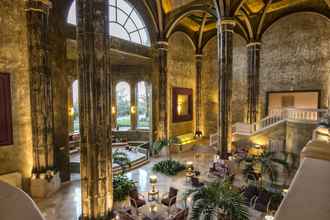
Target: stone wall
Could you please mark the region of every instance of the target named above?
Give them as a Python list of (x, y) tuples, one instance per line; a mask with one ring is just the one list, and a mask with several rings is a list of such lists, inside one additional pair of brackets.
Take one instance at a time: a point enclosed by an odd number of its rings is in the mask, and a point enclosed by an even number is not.
[(13, 131), (13, 136), (14, 144), (11, 146), (0, 146), (0, 174), (8, 173), (17, 171), (21, 173), (25, 179), (30, 177), (33, 163), (32, 148), (31, 108), (30, 107), (30, 86), (28, 66), (27, 33), (25, 10), (25, 3), (21, 0), (1, 0), (0, 19), (0, 72), (11, 73), (12, 107)]
[(328, 107), (328, 91), (330, 68), (330, 24), (329, 20), (316, 14), (308, 13), (297, 13), (284, 18), (278, 21), (266, 31), (262, 39), (260, 79), (260, 107), (261, 117), (265, 116), (266, 91), (303, 90), (321, 90), (321, 107)]
[[(169, 135), (170, 136), (176, 136), (188, 133), (193, 133), (195, 130), (195, 118), (196, 88), (196, 77), (195, 56), (195, 52), (194, 47), (186, 35), (180, 32), (177, 32), (172, 35), (169, 41), (168, 60), (168, 93), (167, 97), (168, 105)], [(172, 92), (172, 87), (179, 87), (193, 89), (193, 98), (194, 102), (193, 113), (193, 119), (192, 121), (173, 123), (172, 120), (172, 99), (173, 101)]]
[[(218, 53), (216, 36), (205, 46), (204, 51), (204, 57), (202, 75), (202, 129), (205, 136), (212, 134), (217, 132), (218, 108), (218, 64), (217, 59)], [(237, 122), (243, 122), (245, 118), (247, 103), (247, 50), (245, 41), (240, 36), (235, 34), (234, 37), (233, 66), (233, 89), (232, 112), (232, 120), (233, 124)]]

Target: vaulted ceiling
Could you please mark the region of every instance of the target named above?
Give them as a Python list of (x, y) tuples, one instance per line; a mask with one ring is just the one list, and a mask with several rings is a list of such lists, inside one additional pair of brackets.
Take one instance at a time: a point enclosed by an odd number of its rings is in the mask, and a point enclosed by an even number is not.
[(154, 8), (156, 11), (159, 29), (164, 35), (164, 39), (169, 38), (171, 34), (177, 31), (181, 31), (189, 35), (198, 48), (202, 49), (208, 40), (217, 34), (216, 27), (217, 16), (214, 1), (223, 2), (223, 5), (230, 3), (236, 7), (234, 11), (234, 18), (236, 22), (235, 32), (239, 34), (248, 42), (261, 40), (262, 34), (266, 31), (268, 27), (281, 18), (293, 13), (300, 12), (313, 12), (318, 13), (330, 18), (330, 0), (155, 0)]

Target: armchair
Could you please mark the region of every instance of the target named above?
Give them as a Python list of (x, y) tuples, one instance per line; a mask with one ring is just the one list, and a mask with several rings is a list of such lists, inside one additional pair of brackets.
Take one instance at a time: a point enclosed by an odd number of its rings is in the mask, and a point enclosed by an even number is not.
[(270, 208), (271, 201), (272, 195), (271, 193), (265, 190), (261, 190), (258, 194), (258, 195), (254, 201), (253, 207), (257, 210), (263, 212), (268, 212)]
[(204, 186), (204, 183), (200, 182), (198, 178), (199, 177), (192, 176), (191, 178), (191, 182), (193, 187), (197, 187), (198, 188)]
[(178, 190), (172, 187), (170, 187), (169, 192), (163, 195), (163, 197), (161, 201), (162, 204), (168, 207), (168, 212), (170, 212), (171, 207), (176, 204), (177, 197), (178, 191)]
[(258, 188), (256, 186), (250, 185), (249, 186), (245, 188), (242, 190), (242, 194), (245, 200), (246, 205), (250, 206), (251, 207), (253, 206), (254, 208), (254, 204), (256, 197), (257, 199), (258, 192)]
[(139, 208), (145, 205), (146, 203), (144, 196), (138, 193), (137, 188), (135, 188), (129, 192), (129, 199), (132, 207), (133, 206), (138, 212), (138, 208)]

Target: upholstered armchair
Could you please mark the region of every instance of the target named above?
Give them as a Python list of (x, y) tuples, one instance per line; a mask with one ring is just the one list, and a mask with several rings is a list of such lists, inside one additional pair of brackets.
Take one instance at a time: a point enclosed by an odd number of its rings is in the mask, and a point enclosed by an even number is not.
[(137, 188), (134, 188), (134, 189), (130, 191), (129, 195), (129, 199), (132, 207), (133, 206), (138, 212), (138, 208), (139, 208), (145, 205), (146, 203), (144, 196), (138, 193)]
[(250, 207), (254, 206), (255, 199), (257, 198), (258, 192), (258, 188), (256, 186), (250, 185), (246, 187), (247, 188), (242, 189), (242, 194), (245, 200), (246, 205), (250, 206)]
[(191, 178), (191, 182), (193, 187), (197, 187), (198, 188), (204, 186), (204, 183), (200, 182), (198, 177), (192, 176)]
[(255, 200), (254, 201), (253, 208), (261, 212), (268, 212), (270, 207), (272, 195), (271, 193), (265, 190), (260, 190)]
[(178, 190), (172, 187), (170, 187), (169, 192), (163, 195), (161, 202), (164, 205), (168, 207), (168, 212), (170, 212), (171, 207), (176, 204), (177, 197), (178, 191)]

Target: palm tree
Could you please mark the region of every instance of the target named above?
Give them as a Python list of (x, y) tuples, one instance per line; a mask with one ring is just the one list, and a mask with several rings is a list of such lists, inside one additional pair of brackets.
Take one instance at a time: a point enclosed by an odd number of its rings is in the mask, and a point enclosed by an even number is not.
[(186, 195), (192, 197), (192, 212), (191, 219), (194, 220), (211, 220), (215, 219), (220, 220), (245, 220), (249, 219), (248, 209), (245, 205), (243, 197), (240, 193), (232, 189), (232, 186), (229, 182), (226, 181), (222, 182), (217, 182), (211, 183), (201, 188), (188, 191)]
[[(240, 161), (244, 161), (246, 163), (243, 171), (243, 175), (247, 178), (252, 175), (253, 176), (257, 175), (256, 174), (256, 173), (260, 173), (260, 182), (262, 185), (263, 176), (268, 176), (272, 184), (277, 181), (279, 174), (277, 165), (281, 165), (283, 167), (290, 173), (291, 169), (288, 162), (287, 163), (289, 153), (285, 152), (281, 152), (279, 153), (271, 151), (264, 151), (261, 155), (255, 156), (247, 156)], [(284, 159), (279, 158), (279, 154), (283, 154), (284, 155)], [(294, 158), (293, 155), (292, 158)]]

